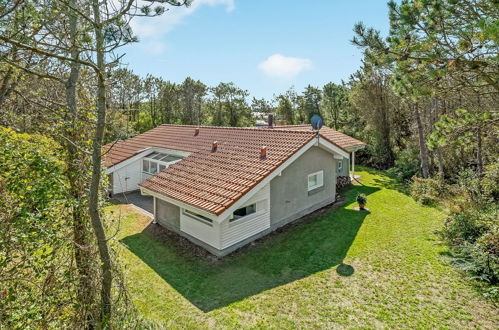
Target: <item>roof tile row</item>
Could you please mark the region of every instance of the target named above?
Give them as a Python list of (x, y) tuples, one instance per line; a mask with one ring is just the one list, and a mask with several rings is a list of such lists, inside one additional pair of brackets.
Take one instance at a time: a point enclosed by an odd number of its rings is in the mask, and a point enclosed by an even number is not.
[[(197, 126), (162, 125), (135, 137), (106, 146), (105, 165), (111, 167), (128, 159), (150, 147), (155, 147), (190, 152), (188, 156), (141, 183), (140, 186), (184, 203), (217, 215), (223, 212), (316, 136), (316, 132), (311, 130), (306, 126), (276, 127), (276, 129), (263, 129), (201, 126), (196, 133)], [(321, 130), (320, 135), (344, 149), (348, 146), (363, 144), (361, 142), (335, 131), (331, 132)], [(260, 158), (260, 148), (267, 146), (266, 158)], [(218, 149), (213, 153), (211, 149), (213, 141), (218, 141)]]

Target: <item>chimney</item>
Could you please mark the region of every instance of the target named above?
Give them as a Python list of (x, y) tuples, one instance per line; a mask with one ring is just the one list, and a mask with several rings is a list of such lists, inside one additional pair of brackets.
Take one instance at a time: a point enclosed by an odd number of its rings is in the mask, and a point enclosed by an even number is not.
[(269, 127), (273, 127), (274, 125), (274, 118), (273, 114), (269, 114), (268, 117), (268, 125)]
[(215, 140), (212, 144), (212, 148), (211, 152), (215, 152), (216, 151), (218, 146), (218, 142), (216, 141)]
[(200, 130), (198, 126), (197, 128), (196, 126), (194, 136), (197, 136), (198, 135)]
[(260, 159), (266, 159), (267, 155), (267, 148), (266, 146), (262, 146), (260, 150)]

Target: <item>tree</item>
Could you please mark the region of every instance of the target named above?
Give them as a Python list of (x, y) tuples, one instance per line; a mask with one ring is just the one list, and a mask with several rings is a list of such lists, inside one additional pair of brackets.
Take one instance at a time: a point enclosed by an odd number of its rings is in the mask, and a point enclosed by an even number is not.
[[(140, 11), (140, 15), (157, 15), (164, 12), (164, 6), (152, 7), (156, 3), (163, 3), (176, 6), (188, 5), (191, 1), (161, 0), (148, 0), (140, 9), (134, 0), (123, 1), (118, 4), (107, 0), (90, 0), (86, 1), (70, 0), (59, 0), (41, 4), (36, 1), (17, 1), (11, 6), (1, 6), (0, 18), (8, 21), (11, 15), (16, 15), (21, 5), (27, 4), (26, 8), (22, 8), (24, 21), (32, 29), (23, 29), (20, 34), (10, 28), (0, 30), (0, 40), (11, 50), (18, 49), (71, 66), (70, 75), (67, 81), (67, 106), (76, 110), (75, 90), (80, 64), (93, 71), (95, 94), (95, 123), (91, 149), (92, 170), (88, 191), (88, 212), (96, 240), (100, 258), (101, 270), (100, 274), (101, 282), (99, 327), (106, 327), (111, 320), (112, 261), (100, 213), (99, 198), (101, 183), (102, 150), (104, 139), (108, 98), (107, 84), (109, 71), (118, 63), (119, 59), (107, 63), (117, 49), (125, 44), (135, 41), (128, 21)], [(61, 81), (57, 76), (44, 74), (48, 78)], [(69, 42), (64, 31), (69, 31)], [(69, 141), (76, 146), (75, 142), (66, 137)], [(23, 70), (28, 71), (28, 67), (22, 66)], [(80, 146), (77, 150), (87, 151)], [(10, 23), (2, 26), (11, 27)], [(44, 73), (37, 72), (40, 77)]]
[[(427, 178), (430, 174), (424, 122), (421, 117), (421, 104), (429, 104), (434, 96), (440, 98), (453, 90), (462, 92), (467, 89), (478, 89), (487, 93), (489, 89), (499, 91), (497, 79), (499, 72), (497, 64), (497, 54), (499, 49), (495, 22), (499, 16), (499, 9), (493, 2), (482, 0), (471, 1), (449, 0), (436, 0), (426, 1), (406, 0), (398, 4), (393, 1), (389, 2), (391, 30), (386, 41), (382, 39), (379, 32), (373, 29), (367, 29), (360, 23), (355, 26), (356, 35), (353, 40), (354, 44), (364, 49), (366, 61), (375, 66), (389, 66), (393, 71), (391, 84), (412, 110), (419, 136), (420, 157), (423, 176)], [(481, 138), (482, 134), (478, 132), (476, 136), (477, 149), (481, 150)], [(443, 162), (441, 151), (437, 150), (441, 163)]]
[(322, 105), (324, 112), (328, 114), (332, 123), (333, 129), (338, 130), (342, 125), (342, 117), (348, 105), (348, 92), (346, 88), (343, 84), (338, 85), (331, 82), (323, 86)]
[(239, 88), (233, 83), (221, 83), (211, 89), (212, 96), (208, 102), (208, 110), (211, 114), (211, 124), (217, 126), (222, 126), (226, 125), (234, 127), (248, 125), (251, 121), (251, 110), (246, 101), (246, 97), (248, 96), (248, 92)]
[(293, 125), (294, 123), (294, 111), (292, 102), (289, 97), (285, 94), (280, 94), (282, 95), (277, 96), (277, 99), (278, 105), (276, 109), (276, 113), (283, 119), (285, 120), (287, 125)]
[(184, 124), (195, 125), (199, 125), (203, 121), (201, 117), (202, 115), (201, 110), (202, 108), (203, 98), (206, 94), (206, 86), (198, 80), (199, 81), (195, 81), (189, 77), (184, 80), (184, 81), (179, 87), (180, 94), (179, 97), (179, 104), (182, 109), (182, 115), (181, 122)]
[(302, 104), (303, 112), (305, 115), (307, 120), (309, 121), (311, 117), (315, 114), (321, 115), (321, 108), (322, 94), (320, 89), (312, 86), (308, 85), (303, 93)]
[(271, 101), (269, 101), (264, 98), (260, 98), (260, 99), (254, 97), (252, 98), (251, 107), (251, 111), (266, 114), (270, 114), (274, 112), (274, 106), (273, 106)]

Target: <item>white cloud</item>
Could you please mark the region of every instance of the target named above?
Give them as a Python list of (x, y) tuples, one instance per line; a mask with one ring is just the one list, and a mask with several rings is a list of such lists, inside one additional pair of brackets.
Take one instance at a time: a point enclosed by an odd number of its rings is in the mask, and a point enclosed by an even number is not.
[(201, 7), (205, 5), (210, 6), (225, 6), (227, 12), (232, 12), (235, 8), (235, 0), (194, 0), (190, 7), (179, 7), (165, 6), (168, 10), (160, 16), (154, 17), (136, 17), (131, 20), (130, 24), (135, 35), (139, 36), (139, 40), (145, 44), (153, 44), (156, 51), (165, 49), (164, 36), (178, 25), (182, 23), (183, 19), (193, 13)]
[(264, 74), (270, 77), (279, 78), (290, 79), (294, 77), (300, 73), (308, 70), (312, 68), (312, 62), (310, 59), (284, 56), (280, 54), (275, 54), (270, 56), (264, 61), (259, 64), (258, 67)]

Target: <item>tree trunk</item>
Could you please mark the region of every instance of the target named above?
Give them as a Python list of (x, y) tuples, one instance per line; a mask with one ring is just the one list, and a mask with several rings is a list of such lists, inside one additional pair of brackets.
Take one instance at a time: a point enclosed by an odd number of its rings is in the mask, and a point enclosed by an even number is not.
[[(66, 129), (66, 137), (71, 141), (64, 141), (64, 145), (67, 151), (67, 175), (70, 186), (69, 188), (73, 204), (72, 216), (73, 220), (73, 234), (75, 261), (78, 272), (78, 299), (79, 309), (82, 322), (85, 322), (85, 327), (94, 327), (93, 321), (95, 317), (93, 309), (95, 301), (95, 292), (92, 280), (93, 260), (90, 236), (86, 224), (87, 214), (82, 201), (85, 201), (86, 187), (86, 176), (82, 174), (82, 165), (85, 166), (87, 156), (74, 145), (78, 143), (79, 137), (77, 123), (78, 119), (77, 96), (77, 83), (79, 79), (80, 69), (80, 65), (75, 62), (70, 62), (70, 74), (66, 82), (66, 100), (71, 117), (70, 122)], [(72, 47), (70, 56), (74, 59), (78, 59), (79, 53), (76, 46), (77, 24), (77, 16), (70, 10), (69, 19), (69, 36)], [(76, 0), (70, 0), (70, 6), (76, 6)]]
[(429, 176), (428, 153), (427, 146), (426, 146), (424, 130), (421, 120), (419, 109), (417, 104), (412, 105), (413, 111), (417, 126), (419, 142), (420, 152), (420, 158), (422, 174), (423, 178), (428, 178)]
[(443, 160), (443, 156), (442, 153), (441, 148), (437, 147), (436, 151), (438, 160), (438, 168), (439, 174), (443, 179), (444, 173)]
[(482, 177), (483, 173), (483, 158), (482, 136), (481, 130), (480, 126), (477, 130), (476, 136), (477, 138), (477, 159), (478, 173), (479, 177)]
[(104, 227), (101, 219), (99, 207), (99, 194), (101, 179), (102, 145), (105, 131), (106, 111), (106, 83), (104, 35), (100, 17), (99, 0), (93, 0), (93, 11), (95, 23), (96, 56), (98, 69), (96, 73), (98, 78), (97, 91), (97, 122), (92, 147), (92, 173), (89, 194), (88, 208), (93, 229), (96, 235), (101, 264), (101, 316), (100, 320), (102, 328), (106, 327), (111, 317), (111, 286), (112, 288), (111, 258)]

